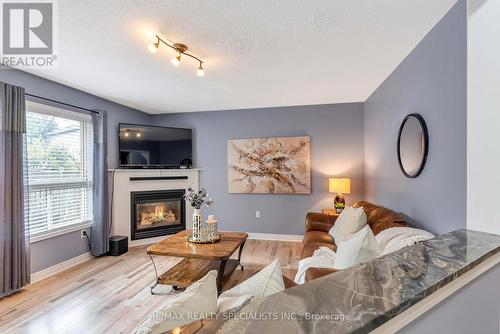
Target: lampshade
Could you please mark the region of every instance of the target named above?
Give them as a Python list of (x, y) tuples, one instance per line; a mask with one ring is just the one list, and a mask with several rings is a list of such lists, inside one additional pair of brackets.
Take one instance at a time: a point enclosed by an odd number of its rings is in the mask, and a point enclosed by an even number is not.
[(350, 194), (350, 178), (329, 178), (329, 192), (332, 193), (337, 193)]

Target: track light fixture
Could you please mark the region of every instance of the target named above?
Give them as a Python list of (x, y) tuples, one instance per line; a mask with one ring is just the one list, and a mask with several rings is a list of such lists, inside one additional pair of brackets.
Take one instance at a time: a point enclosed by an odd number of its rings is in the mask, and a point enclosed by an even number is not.
[(205, 74), (203, 66), (203, 61), (197, 57), (189, 53), (187, 53), (188, 49), (187, 45), (180, 43), (171, 43), (164, 40), (156, 34), (155, 36), (157, 41), (148, 45), (148, 50), (152, 53), (156, 53), (160, 45), (163, 44), (177, 51), (178, 55), (171, 59), (171, 64), (178, 67), (181, 61), (181, 56), (184, 55), (194, 59), (200, 63), (197, 70), (197, 75), (202, 78)]

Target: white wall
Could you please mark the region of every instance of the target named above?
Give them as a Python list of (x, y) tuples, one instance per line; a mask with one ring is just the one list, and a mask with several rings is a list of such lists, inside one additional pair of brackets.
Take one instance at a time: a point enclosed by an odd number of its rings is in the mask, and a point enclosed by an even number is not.
[(468, 120), (467, 132), (468, 150), (468, 170), (467, 182), (468, 186), (467, 213), (467, 228), (492, 233), (500, 234), (500, 89), (500, 0), (469, 0), (468, 35), (468, 110), (467, 114)]

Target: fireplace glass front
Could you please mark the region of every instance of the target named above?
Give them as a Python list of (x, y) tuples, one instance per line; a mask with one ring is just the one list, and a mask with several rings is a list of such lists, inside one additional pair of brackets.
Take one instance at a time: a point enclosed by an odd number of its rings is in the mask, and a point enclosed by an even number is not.
[(164, 190), (160, 191), (131, 192), (131, 221), (132, 225), (131, 236), (132, 240), (159, 236), (177, 233), (185, 228), (185, 202), (183, 198), (185, 190)]

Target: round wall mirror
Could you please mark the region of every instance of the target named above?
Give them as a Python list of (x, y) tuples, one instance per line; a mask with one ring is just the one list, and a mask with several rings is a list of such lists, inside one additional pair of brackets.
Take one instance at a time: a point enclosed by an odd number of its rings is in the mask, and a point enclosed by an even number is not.
[(428, 132), (426, 124), (422, 116), (418, 114), (411, 114), (406, 116), (401, 125), (399, 130), (397, 147), (398, 151), (398, 158), (400, 167), (404, 175), (410, 178), (414, 178), (420, 175), (424, 168), (426, 163), (429, 143)]

